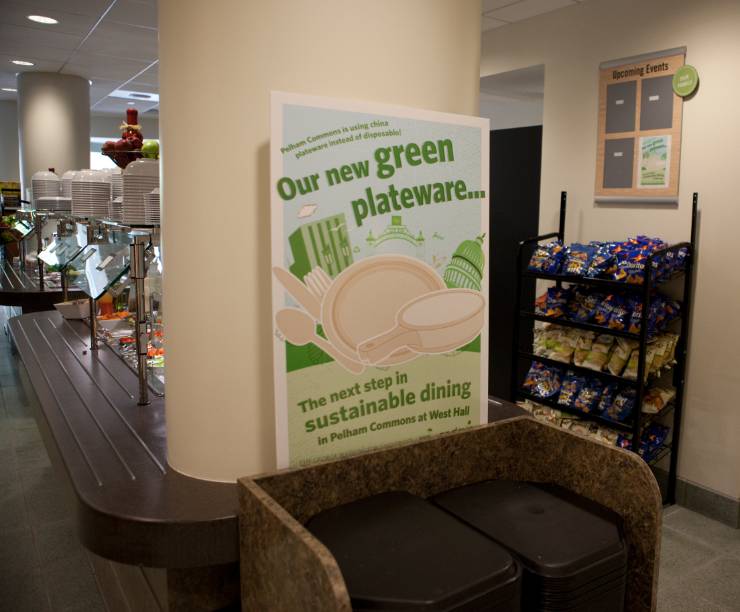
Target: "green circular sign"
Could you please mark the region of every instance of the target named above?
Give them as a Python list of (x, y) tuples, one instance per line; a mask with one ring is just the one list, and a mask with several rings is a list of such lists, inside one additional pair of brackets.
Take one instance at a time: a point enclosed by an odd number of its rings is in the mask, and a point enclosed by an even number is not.
[(691, 95), (697, 88), (699, 80), (698, 72), (692, 65), (684, 65), (677, 70), (673, 77), (672, 84), (674, 92), (679, 96), (684, 97)]

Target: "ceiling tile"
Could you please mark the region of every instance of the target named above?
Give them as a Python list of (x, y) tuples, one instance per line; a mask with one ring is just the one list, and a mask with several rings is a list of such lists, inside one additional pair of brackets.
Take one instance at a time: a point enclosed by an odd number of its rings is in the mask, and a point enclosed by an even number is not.
[(108, 23), (103, 21), (94, 31), (82, 46), (81, 50), (87, 53), (93, 53), (148, 62), (152, 62), (158, 58), (158, 38), (157, 31), (116, 23)]
[(123, 89), (131, 91), (146, 93), (159, 93), (159, 89), (158, 86), (148, 84), (137, 81), (132, 81), (127, 84)]
[(63, 63), (72, 51), (61, 49), (51, 48), (41, 45), (35, 45), (28, 43), (4, 43), (0, 40), (0, 54), (12, 56), (12, 59), (17, 59), (31, 61), (38, 64), (40, 60)]
[(110, 93), (118, 88), (120, 82), (111, 80), (99, 79), (92, 79), (92, 84), (90, 88), (90, 99), (92, 104), (105, 97)]
[(0, 68), (4, 69), (8, 69), (14, 73), (18, 72), (35, 71), (41, 71), (58, 72), (63, 63), (63, 59), (55, 61), (53, 60), (45, 60), (37, 58), (30, 58), (30, 61), (34, 61), (35, 65), (32, 67), (27, 67), (17, 66), (11, 63), (13, 59), (29, 59), (27, 58), (20, 58), (16, 55), (8, 55), (1, 51), (0, 52)]
[(140, 0), (118, 0), (114, 6), (104, 19), (103, 23), (114, 22), (148, 28), (156, 29), (158, 25), (158, 12), (156, 3), (143, 2)]
[(0, 26), (0, 50), (7, 45), (23, 45), (32, 48), (36, 45), (65, 50), (72, 50), (76, 48), (82, 38), (78, 35), (65, 34), (60, 32), (43, 31), (38, 29), (23, 26), (9, 25), (2, 23)]
[(26, 17), (31, 13), (29, 7), (21, 3), (4, 1), (1, 20), (3, 24), (21, 26), (38, 30), (42, 32), (71, 34), (78, 36), (80, 40), (86, 35), (97, 20), (96, 16), (67, 13), (57, 9), (43, 10), (43, 15), (57, 19), (60, 23), (53, 25), (46, 25), (33, 22)]
[(507, 25), (507, 22), (495, 19), (491, 19), (487, 17), (483, 16), (481, 22), (481, 30), (484, 32), (490, 30), (495, 29), (502, 26)]
[(129, 79), (147, 66), (145, 62), (80, 52), (76, 52), (64, 68), (63, 72), (69, 74), (79, 74), (93, 80), (111, 80), (121, 83)]
[(515, 4), (486, 13), (486, 17), (491, 18), (500, 19), (509, 22), (513, 22), (526, 19), (562, 8), (578, 4), (573, 0), (522, 0)]
[(83, 15), (93, 16), (97, 19), (108, 7), (111, 3), (111, 0), (13, 0), (18, 4), (28, 7), (30, 14), (37, 14), (51, 16), (49, 13), (56, 10)]
[(156, 64), (150, 68), (143, 73), (137, 76), (134, 82), (138, 84), (145, 84), (153, 87), (158, 88), (159, 81), (158, 72), (158, 64)]
[[(125, 117), (126, 109), (130, 108), (125, 99), (117, 98), (107, 97), (93, 105), (93, 109), (96, 113), (98, 112), (116, 114)], [(156, 107), (158, 103), (151, 103), (137, 102), (135, 106), (140, 113), (143, 113), (152, 108)]]
[(490, 11), (514, 4), (521, 0), (482, 0), (482, 13), (484, 14)]

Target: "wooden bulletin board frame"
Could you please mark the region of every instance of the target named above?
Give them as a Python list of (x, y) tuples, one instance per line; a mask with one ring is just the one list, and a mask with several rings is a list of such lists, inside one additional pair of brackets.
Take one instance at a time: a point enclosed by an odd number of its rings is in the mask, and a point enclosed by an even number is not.
[[(595, 194), (595, 202), (645, 202), (676, 203), (678, 199), (683, 99), (665, 87), (679, 67), (684, 65), (686, 48), (678, 48), (602, 63), (600, 67), (597, 156)], [(630, 182), (629, 163), (630, 148), (632, 157)], [(666, 153), (666, 160), (662, 161), (661, 151)], [(641, 153), (645, 156), (645, 164), (641, 164)], [(631, 109), (635, 120), (630, 124)], [(646, 107), (645, 117), (640, 116)], [(650, 157), (653, 150), (659, 151)]]

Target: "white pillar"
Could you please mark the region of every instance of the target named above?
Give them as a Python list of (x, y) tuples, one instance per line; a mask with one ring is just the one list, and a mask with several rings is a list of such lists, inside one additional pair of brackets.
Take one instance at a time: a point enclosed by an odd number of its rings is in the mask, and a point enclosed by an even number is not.
[(20, 142), (20, 165), (23, 194), (31, 184), (31, 177), (35, 172), (53, 167), (60, 176), (65, 170), (87, 168), (90, 164), (90, 109), (88, 80), (78, 76), (39, 72), (23, 72), (18, 75), (18, 130)]
[(15, 100), (4, 100), (0, 102), (0, 181), (18, 181), (20, 177), (19, 170), (19, 154), (18, 133), (17, 104)]
[(272, 372), (269, 177), (269, 92), (275, 90), (399, 104), (441, 111), (478, 114), (480, 35), (480, 4), (479, 0), (224, 0), (207, 4), (191, 0), (160, 0), (160, 68), (162, 153), (167, 354), (167, 388), (166, 403), (169, 462), (178, 471), (199, 478), (228, 481), (275, 467), (275, 437)]

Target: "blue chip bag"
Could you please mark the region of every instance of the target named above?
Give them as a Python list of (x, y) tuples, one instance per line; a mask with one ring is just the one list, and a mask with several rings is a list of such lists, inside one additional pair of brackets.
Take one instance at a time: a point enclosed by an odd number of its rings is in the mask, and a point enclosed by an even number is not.
[(560, 392), (561, 380), (559, 369), (548, 367), (538, 362), (533, 362), (523, 384), (523, 388), (533, 395), (540, 398), (549, 398), (554, 396)]
[(560, 270), (565, 254), (565, 248), (559, 240), (545, 245), (538, 245), (531, 257), (528, 266), (529, 271), (548, 273), (551, 274), (557, 274)]
[(598, 245), (586, 271), (585, 276), (591, 278), (605, 278), (613, 275), (617, 268), (617, 261), (613, 244), (601, 244)]
[(593, 320), (595, 315), (597, 306), (605, 299), (602, 293), (591, 291), (575, 291), (573, 298), (570, 304), (570, 316), (573, 320), (587, 323)]
[(603, 383), (597, 379), (588, 379), (582, 387), (575, 400), (574, 407), (586, 413), (590, 413), (596, 411), (603, 391)]
[(606, 326), (609, 324), (614, 308), (617, 303), (617, 298), (614, 294), (609, 294), (596, 306), (593, 317), (594, 322), (599, 325)]
[(614, 296), (611, 308), (611, 313), (608, 322), (608, 328), (623, 331), (627, 329), (630, 323), (631, 313), (627, 301), (619, 296)]
[(584, 377), (577, 376), (572, 371), (568, 371), (562, 383), (558, 400), (558, 404), (563, 406), (572, 407), (574, 406), (576, 399), (586, 381)]
[(558, 318), (565, 317), (568, 311), (568, 305), (572, 294), (570, 289), (554, 287), (552, 287), (547, 290), (547, 294), (545, 310), (545, 315), (549, 317)]
[(613, 420), (621, 422), (625, 421), (633, 414), (636, 396), (636, 392), (634, 388), (626, 388), (618, 392), (613, 401), (611, 406), (607, 410), (606, 415)]
[(568, 247), (562, 269), (562, 274), (577, 276), (584, 276), (589, 266), (596, 249), (593, 245), (587, 245), (575, 243)]
[(607, 415), (609, 410), (618, 391), (618, 385), (615, 383), (607, 383), (604, 387), (599, 400), (596, 411), (600, 414)]

